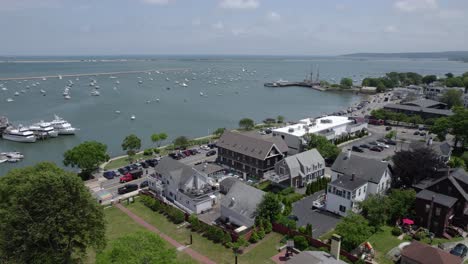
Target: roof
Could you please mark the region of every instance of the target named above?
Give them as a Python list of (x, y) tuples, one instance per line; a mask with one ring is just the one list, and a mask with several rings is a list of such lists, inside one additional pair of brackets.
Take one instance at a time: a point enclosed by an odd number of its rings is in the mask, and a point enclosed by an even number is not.
[(431, 108), (427, 108), (416, 106), (405, 105), (399, 104), (388, 104), (384, 106), (384, 109), (393, 109), (410, 111), (417, 112), (428, 113), (440, 115), (447, 116), (453, 115), (453, 112), (451, 110), (439, 109)]
[(224, 171), (224, 168), (214, 163), (208, 162), (204, 163), (201, 163), (194, 165), (194, 170), (195, 168), (198, 172), (203, 173), (207, 175), (221, 171)]
[(331, 168), (334, 171), (339, 173), (344, 174), (350, 175), (354, 173), (357, 177), (374, 183), (379, 183), (389, 165), (388, 162), (372, 159), (361, 157), (356, 155), (352, 155), (348, 160), (347, 153), (341, 153), (337, 158), (333, 164)]
[(354, 122), (347, 117), (343, 116), (325, 116), (327, 117), (317, 118), (318, 119), (310, 118), (302, 119), (296, 124), (291, 125), (275, 129), (272, 131), (276, 132), (293, 135), (294, 136), (301, 137), (306, 134), (313, 133), (317, 133), (331, 129), (335, 127)]
[(265, 192), (244, 183), (240, 181), (233, 181), (232, 185), (226, 195), (222, 198), (221, 205), (232, 210), (241, 215), (247, 218), (252, 220), (254, 219), (258, 204), (262, 201)]
[(240, 133), (228, 131), (225, 131), (217, 142), (217, 146), (248, 156), (261, 160), (265, 160), (268, 154), (272, 148), (278, 149), (276, 150), (281, 151), (277, 145), (271, 141), (258, 137), (247, 134)]
[(228, 177), (224, 179), (219, 183), (221, 188), (222, 189), (227, 192), (230, 190), (230, 189), (234, 184), (235, 183), (239, 181), (237, 178), (233, 177)]
[(290, 264), (345, 264), (346, 262), (339, 260), (335, 259), (333, 256), (326, 252), (322, 251), (303, 251), (298, 254), (294, 256), (285, 263)]
[(415, 241), (413, 241), (410, 245), (404, 247), (401, 253), (402, 257), (410, 259), (417, 263), (426, 264), (462, 264), (462, 258), (453, 255), (440, 249)]
[(450, 144), (446, 141), (442, 142), (435, 142), (433, 141), (431, 145), (428, 145), (427, 142), (415, 141), (414, 141), (410, 143), (409, 147), (414, 150), (421, 148), (428, 147), (429, 147), (433, 150), (439, 155), (445, 156), (449, 156), (451, 153), (452, 148)]
[(287, 165), (289, 168), (291, 176), (295, 176), (304, 174), (300, 171), (300, 166), (302, 163), (302, 166), (307, 167), (311, 167), (319, 163), (323, 164), (323, 166), (325, 166), (325, 162), (323, 157), (321, 155), (317, 150), (318, 149), (313, 149), (291, 156), (285, 158), (284, 161)]
[(444, 206), (450, 208), (457, 202), (457, 199), (443, 194), (433, 192), (429, 190), (423, 190), (418, 193), (417, 192), (416, 198), (428, 201), (431, 201), (433, 197), (434, 199), (435, 204), (436, 203)]
[(426, 99), (419, 99), (417, 100), (411, 101), (403, 103), (401, 104), (406, 105), (413, 106), (417, 106), (425, 108), (433, 108), (443, 106), (441, 107), (445, 107), (448, 106), (444, 103), (439, 102), (434, 100)]
[(351, 191), (355, 190), (366, 184), (367, 184), (368, 181), (357, 177), (354, 177), (350, 175), (343, 175), (338, 178), (330, 183), (331, 185), (345, 189)]
[(258, 138), (274, 143), (280, 150), (283, 153), (287, 152), (289, 150), (288, 146), (284, 140), (279, 137), (276, 137), (271, 134), (269, 134), (263, 135), (255, 131), (250, 131), (252, 132), (248, 132), (244, 133), (244, 135), (251, 136), (257, 138)]
[(451, 172), (451, 176), (458, 180), (459, 181), (464, 182), (462, 183), (468, 184), (468, 174), (464, 169), (460, 168), (456, 168), (455, 170)]
[(155, 167), (155, 172), (165, 176), (169, 175), (175, 182), (179, 184), (179, 186), (183, 185), (194, 175), (194, 170), (189, 166), (185, 164), (173, 159), (169, 157), (163, 157)]
[(438, 171), (444, 174), (436, 178), (431, 178), (429, 177), (413, 185), (415, 188), (422, 189), (426, 189), (444, 180), (448, 179), (457, 190), (463, 197), (465, 201), (468, 201), (468, 193), (459, 182), (460, 181), (466, 183), (468, 182), (468, 175), (466, 171), (462, 168), (458, 168), (454, 169), (450, 169), (450, 174), (447, 173), (447, 169), (441, 169)]

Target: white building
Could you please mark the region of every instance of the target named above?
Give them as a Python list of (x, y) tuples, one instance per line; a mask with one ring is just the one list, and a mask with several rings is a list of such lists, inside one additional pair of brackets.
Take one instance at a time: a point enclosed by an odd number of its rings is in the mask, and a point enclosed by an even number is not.
[(429, 86), (428, 88), (427, 86), (425, 93), (425, 97), (428, 99), (439, 101), (446, 92), (450, 90), (455, 90), (460, 91), (463, 93), (465, 92), (465, 88), (463, 87), (443, 87), (433, 86)]
[(288, 154), (295, 154), (303, 151), (303, 147), (306, 143), (304, 136), (308, 134), (315, 134), (325, 136), (328, 140), (332, 140), (343, 135), (352, 134), (365, 128), (367, 128), (367, 123), (356, 124), (355, 120), (342, 116), (328, 116), (316, 119), (312, 118), (301, 119), (298, 123), (279, 128), (273, 130), (273, 136), (280, 136), (285, 141), (289, 148)]
[(358, 212), (358, 203), (366, 199), (367, 194), (368, 190), (368, 183), (366, 180), (358, 178), (353, 174), (351, 175), (344, 175), (333, 181), (329, 183), (327, 187), (326, 206), (326, 210), (331, 212), (342, 216), (346, 216), (349, 211)]

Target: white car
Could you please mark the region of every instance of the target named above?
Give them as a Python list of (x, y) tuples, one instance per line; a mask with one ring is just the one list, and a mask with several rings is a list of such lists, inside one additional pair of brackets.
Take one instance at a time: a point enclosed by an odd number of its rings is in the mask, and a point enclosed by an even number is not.
[(389, 148), (389, 145), (383, 144), (384, 143), (377, 142), (377, 146), (387, 148)]

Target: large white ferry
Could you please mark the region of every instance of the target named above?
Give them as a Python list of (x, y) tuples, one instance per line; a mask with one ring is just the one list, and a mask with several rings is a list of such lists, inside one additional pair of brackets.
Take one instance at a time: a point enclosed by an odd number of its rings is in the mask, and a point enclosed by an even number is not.
[(76, 131), (76, 128), (72, 127), (70, 123), (63, 119), (55, 115), (55, 118), (50, 123), (54, 129), (55, 130), (57, 131), (59, 135), (74, 135)]
[(15, 128), (10, 126), (3, 131), (2, 138), (8, 140), (18, 142), (32, 143), (36, 142), (36, 137), (33, 132), (28, 129), (29, 128), (21, 127)]
[(51, 123), (43, 122), (45, 121), (41, 121), (38, 123), (34, 124), (29, 127), (29, 130), (33, 131), (35, 134), (37, 136), (41, 138), (53, 137), (57, 137), (58, 135), (58, 131), (54, 129), (54, 128)]

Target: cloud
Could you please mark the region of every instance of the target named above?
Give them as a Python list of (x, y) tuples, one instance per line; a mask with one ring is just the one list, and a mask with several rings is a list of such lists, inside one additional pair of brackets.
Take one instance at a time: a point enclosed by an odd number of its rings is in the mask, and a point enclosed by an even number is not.
[(220, 7), (222, 8), (231, 9), (255, 9), (260, 5), (259, 0), (222, 0), (220, 3)]
[(440, 10), (440, 11), (437, 15), (439, 18), (444, 19), (462, 19), (464, 16), (464, 12), (460, 10), (450, 10), (446, 9), (448, 10)]
[(197, 17), (198, 18), (194, 18), (191, 23), (193, 26), (197, 26), (201, 25), (201, 19)]
[(405, 12), (411, 12), (421, 10), (437, 9), (438, 7), (437, 0), (399, 0), (395, 2), (394, 6), (397, 10)]
[(237, 36), (242, 35), (247, 33), (245, 29), (239, 28), (237, 29), (232, 29), (231, 32), (234, 36)]
[(161, 5), (165, 5), (169, 4), (172, 0), (143, 0), (141, 1), (148, 4)]
[(278, 12), (270, 11), (267, 16), (268, 19), (273, 21), (277, 21), (281, 19), (281, 18), (280, 14), (276, 13)]
[(220, 22), (214, 23), (216, 24), (212, 24), (212, 28), (218, 30), (222, 30), (224, 29), (224, 25), (223, 23), (219, 21)]
[(389, 25), (385, 27), (384, 30), (385, 33), (395, 33), (399, 32), (398, 28), (396, 26), (392, 25)]
[(336, 4), (335, 7), (336, 10), (341, 11), (345, 10), (347, 7), (345, 4), (339, 3), (340, 4)]

